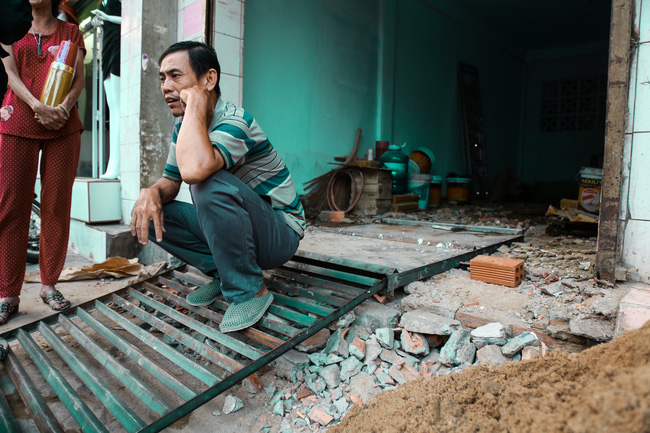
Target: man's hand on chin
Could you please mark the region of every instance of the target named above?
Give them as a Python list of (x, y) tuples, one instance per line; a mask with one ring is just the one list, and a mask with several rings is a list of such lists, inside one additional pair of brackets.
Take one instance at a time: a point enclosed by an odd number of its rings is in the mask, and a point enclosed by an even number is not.
[(186, 115), (191, 113), (200, 117), (202, 113), (204, 114), (207, 126), (209, 124), (212, 118), (214, 110), (214, 106), (211, 102), (211, 95), (214, 95), (214, 92), (201, 85), (194, 85), (196, 86), (181, 90), (179, 95)]

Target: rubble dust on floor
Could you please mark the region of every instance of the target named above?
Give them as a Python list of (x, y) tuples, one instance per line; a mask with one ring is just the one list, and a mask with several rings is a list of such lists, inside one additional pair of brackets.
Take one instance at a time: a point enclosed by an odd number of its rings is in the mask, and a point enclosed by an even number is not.
[(599, 345), (577, 354), (568, 354), (559, 350), (533, 360), (506, 364), (498, 367), (476, 366), (457, 374), (410, 382), (395, 390), (382, 393), (363, 407), (354, 407), (338, 425), (327, 429), (328, 433), (363, 432), (381, 433), (402, 432), (526, 432), (547, 433), (570, 432), (616, 432), (635, 433), (650, 432), (650, 321), (642, 329), (624, 333), (611, 342)]

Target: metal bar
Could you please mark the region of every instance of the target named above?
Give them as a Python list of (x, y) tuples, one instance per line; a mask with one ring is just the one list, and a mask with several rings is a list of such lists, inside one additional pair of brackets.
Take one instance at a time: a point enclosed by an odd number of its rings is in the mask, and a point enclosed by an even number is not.
[(209, 359), (216, 364), (228, 371), (236, 371), (242, 368), (242, 364), (206, 345), (201, 341), (179, 330), (148, 313), (138, 308), (130, 302), (120, 298), (116, 298), (115, 302), (130, 312), (161, 331), (182, 344)]
[(41, 432), (47, 432), (64, 433), (63, 429), (52, 412), (45, 402), (15, 355), (10, 350), (4, 362), (7, 371), (10, 377), (37, 426)]
[(191, 328), (221, 344), (251, 359), (257, 359), (263, 352), (228, 335), (220, 333), (213, 328), (187, 316), (180, 313), (174, 309), (152, 299), (134, 290), (129, 290), (128, 294), (143, 303), (165, 314), (169, 317)]
[[(190, 294), (191, 290), (183, 285), (161, 276), (161, 277), (158, 278), (158, 282), (169, 287), (174, 290), (176, 290), (180, 292), (186, 294)], [(146, 283), (152, 286), (157, 287), (150, 283)]]
[(68, 318), (64, 315), (59, 315), (59, 324), (83, 346), (91, 356), (97, 360), (102, 365), (111, 373), (149, 408), (154, 412), (161, 415), (170, 411), (174, 408), (154, 391), (140, 380), (137, 375), (119, 363)]
[(384, 218), (380, 221), (390, 224), (427, 227), (435, 229), (450, 231), (462, 231), (486, 233), (491, 233), (511, 235), (519, 235), (524, 233), (522, 229), (505, 228), (501, 227), (486, 226), (468, 225), (447, 223), (420, 221), (406, 220), (390, 218)]
[(294, 298), (278, 293), (274, 293), (274, 298), (276, 302), (285, 305), (295, 308), (307, 311), (318, 315), (325, 316), (331, 313), (335, 309), (328, 307), (320, 306), (302, 301), (299, 299)]
[(327, 276), (339, 281), (344, 281), (346, 284), (351, 283), (355, 283), (360, 288), (365, 289), (374, 285), (378, 279), (377, 278), (360, 274), (352, 274), (344, 270), (324, 268), (321, 268), (314, 264), (295, 261), (291, 261), (282, 266), (283, 270), (287, 268), (304, 272), (309, 272), (315, 275)]
[(282, 278), (288, 279), (293, 282), (304, 284), (308, 287), (312, 286), (327, 289), (331, 291), (335, 291), (337, 296), (347, 299), (353, 299), (364, 292), (364, 289), (353, 287), (328, 280), (304, 274), (297, 274), (293, 271), (288, 269), (276, 268), (276, 269), (268, 271), (268, 274)]
[(128, 432), (136, 432), (147, 425), (116, 393), (98, 377), (97, 373), (88, 367), (74, 351), (72, 351), (54, 331), (48, 325), (41, 322), (38, 328), (40, 333), (78, 376), (82, 379), (84, 383), (95, 395), (98, 399), (117, 419), (124, 427)]
[(18, 432), (19, 428), (15, 418), (3, 392), (0, 391), (0, 432)]
[(297, 294), (303, 297), (315, 300), (338, 307), (344, 304), (349, 300), (327, 295), (321, 295), (315, 291), (302, 288), (278, 281), (266, 281), (267, 288), (290, 293)]
[(220, 378), (199, 364), (183, 356), (183, 355), (171, 348), (165, 343), (124, 318), (112, 310), (103, 303), (97, 302), (96, 305), (97, 310), (101, 312), (112, 320), (117, 323), (127, 331), (165, 357), (207, 385), (211, 386), (218, 382)]
[(38, 344), (23, 330), (19, 330), (17, 338), (26, 352), (30, 357), (42, 375), (55, 392), (66, 408), (84, 432), (107, 432), (107, 430), (95, 415), (88, 407), (80, 396), (75, 392), (73, 388), (51, 361), (40, 348)]
[(198, 394), (191, 389), (156, 363), (150, 359), (136, 347), (110, 329), (105, 325), (84, 310), (81, 309), (77, 311), (77, 316), (84, 321), (91, 327), (144, 369), (148, 371), (157, 379), (173, 391), (177, 393), (182, 400), (189, 400)]
[[(166, 300), (170, 301), (206, 318), (216, 323), (222, 323), (223, 315), (204, 307), (198, 307), (189, 305), (185, 299), (170, 293), (149, 283), (144, 282), (143, 287)], [(248, 328), (243, 330), (239, 331), (240, 334), (267, 346), (267, 347), (274, 348), (284, 343), (284, 340), (278, 338), (263, 332), (255, 328)]]
[(200, 276), (195, 274), (193, 275), (189, 275), (185, 273), (177, 271), (173, 271), (172, 274), (175, 277), (181, 280), (186, 282), (200, 287), (210, 283), (211, 279)]
[(312, 252), (302, 251), (298, 250), (291, 261), (307, 264), (320, 266), (325, 268), (325, 264), (329, 265), (327, 269), (342, 271), (351, 275), (361, 275), (376, 279), (380, 279), (385, 276), (395, 273), (397, 269), (380, 265), (356, 261), (347, 258), (330, 256)]
[(272, 304), (268, 310), (270, 313), (301, 324), (307, 326), (311, 326), (317, 319), (308, 316), (285, 307), (280, 306)]
[(191, 400), (185, 403), (172, 412), (155, 421), (139, 433), (148, 433), (160, 431), (182, 417), (199, 407), (228, 389), (307, 339), (331, 323), (343, 316), (369, 298), (378, 293), (385, 288), (387, 281), (385, 279), (380, 281), (361, 295), (339, 309), (335, 310), (329, 315), (318, 320), (310, 327), (304, 330), (281, 346), (271, 351), (253, 362), (243, 369), (235, 373)]
[(419, 281), (426, 278), (446, 271), (458, 267), (462, 262), (466, 262), (479, 255), (497, 251), (500, 246), (514, 242), (518, 242), (523, 241), (523, 236), (519, 236), (502, 242), (475, 250), (464, 254), (452, 257), (442, 261), (432, 263), (393, 275), (389, 279), (388, 289), (392, 290), (395, 288), (403, 286), (415, 281)]

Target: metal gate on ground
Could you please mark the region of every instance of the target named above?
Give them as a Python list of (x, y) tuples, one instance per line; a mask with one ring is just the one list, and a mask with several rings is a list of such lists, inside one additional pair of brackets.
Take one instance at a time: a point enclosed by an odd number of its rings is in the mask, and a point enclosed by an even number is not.
[[(35, 426), (42, 432), (61, 432), (72, 429), (87, 432), (155, 432), (160, 431), (243, 380), (251, 381), (251, 386), (261, 387), (257, 371), (376, 294), (391, 293), (395, 288), (451, 269), (479, 254), (493, 252), (501, 245), (522, 239), (519, 235), (443, 260), (400, 272), (394, 268), (301, 251), (287, 264), (266, 274), (266, 282), (275, 299), (268, 312), (255, 326), (239, 332), (223, 334), (218, 331), (218, 325), (228, 304), (220, 298), (208, 307), (192, 307), (185, 302), (184, 295), (209, 280), (186, 268), (167, 271), (161, 275), (71, 309), (51, 318), (27, 325), (2, 336), (10, 341), (10, 350), (0, 374), (0, 431), (18, 432)], [(10, 393), (12, 383), (18, 393)]]

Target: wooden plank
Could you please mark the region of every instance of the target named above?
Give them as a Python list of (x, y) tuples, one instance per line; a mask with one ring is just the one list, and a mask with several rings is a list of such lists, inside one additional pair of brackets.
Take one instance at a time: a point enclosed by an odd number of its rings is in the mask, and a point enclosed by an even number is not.
[(623, 152), (625, 136), (625, 124), (629, 90), (630, 56), (630, 41), (632, 37), (632, 16), (634, 7), (632, 0), (613, 0), (611, 18), (606, 124), (602, 197), (600, 207), (600, 217), (595, 272), (598, 277), (611, 282), (615, 281), (615, 267), (620, 260), (619, 241), (619, 220), (623, 162)]

